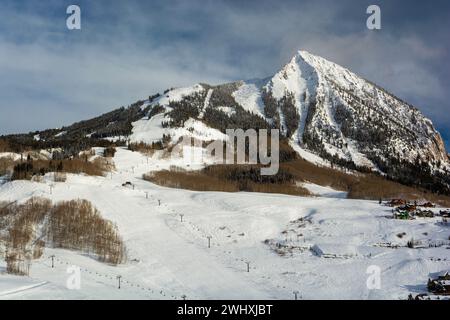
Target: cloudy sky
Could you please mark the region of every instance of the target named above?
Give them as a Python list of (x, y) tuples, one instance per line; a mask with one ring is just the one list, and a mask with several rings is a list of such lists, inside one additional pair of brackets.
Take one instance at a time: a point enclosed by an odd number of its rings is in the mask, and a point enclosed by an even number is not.
[[(185, 0), (122, 1), (100, 0), (80, 1), (50, 0), (0, 0), (0, 133), (25, 132), (59, 126), (90, 117), (133, 102), (169, 87), (188, 85), (199, 82), (218, 83), (232, 80), (265, 77), (274, 73), (300, 49), (312, 52), (342, 65), (382, 86), (403, 99), (415, 105), (432, 120), (450, 147), (450, 2), (445, 0), (425, 1), (398, 0), (394, 1), (356, 0), (255, 1)], [(382, 30), (372, 32), (366, 28), (366, 8), (371, 4), (380, 5), (382, 15)], [(68, 30), (66, 26), (66, 7), (74, 3), (81, 7), (81, 30)]]

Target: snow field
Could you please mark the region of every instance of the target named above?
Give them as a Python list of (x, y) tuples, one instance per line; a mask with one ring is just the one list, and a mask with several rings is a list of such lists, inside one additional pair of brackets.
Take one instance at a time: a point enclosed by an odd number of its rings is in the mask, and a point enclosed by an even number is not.
[[(416, 294), (423, 291), (430, 274), (448, 270), (450, 255), (445, 247), (414, 249), (403, 247), (394, 249), (377, 245), (389, 242), (404, 246), (410, 238), (439, 240), (448, 239), (448, 227), (438, 225), (438, 218), (407, 221), (387, 219), (391, 209), (372, 201), (342, 199), (327, 188), (317, 192), (321, 197), (295, 197), (286, 195), (247, 193), (197, 192), (160, 187), (141, 179), (142, 174), (161, 167), (161, 160), (148, 157), (119, 148), (114, 159), (116, 171), (106, 177), (92, 177), (69, 174), (66, 183), (56, 183), (51, 195), (48, 184), (24, 181), (17, 181), (0, 186), (0, 201), (25, 200), (33, 196), (41, 196), (56, 201), (80, 198), (89, 200), (99, 209), (103, 217), (116, 223), (128, 251), (128, 262), (118, 266), (105, 265), (80, 252), (57, 249), (46, 249), (43, 257), (31, 265), (30, 277), (16, 277), (0, 273), (0, 299), (180, 299), (184, 294), (189, 299), (293, 299), (293, 290), (299, 290), (303, 299), (405, 299), (410, 292)], [(74, 264), (81, 268), (81, 290), (68, 290), (65, 284), (68, 277), (66, 267)], [(369, 290), (366, 285), (368, 275), (366, 271), (371, 264), (381, 268), (381, 290)], [(279, 255), (266, 240), (283, 246)], [(322, 249), (322, 257), (308, 249), (314, 246)], [(56, 255), (55, 268), (50, 268), (50, 255)], [(117, 289), (117, 275), (122, 275), (122, 289)], [(134, 189), (121, 186), (127, 180), (135, 185)], [(400, 239), (395, 235), (405, 231), (407, 235)], [(209, 249), (207, 236), (212, 236)], [(1, 261), (0, 272), (6, 266)], [(251, 268), (247, 273), (247, 261)]]

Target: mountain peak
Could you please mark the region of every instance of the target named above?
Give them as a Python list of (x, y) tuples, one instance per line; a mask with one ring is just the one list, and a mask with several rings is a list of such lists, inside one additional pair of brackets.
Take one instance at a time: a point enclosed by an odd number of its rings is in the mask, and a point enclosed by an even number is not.
[(301, 156), (305, 156), (305, 152), (324, 163), (361, 171), (374, 171), (401, 182), (425, 187), (434, 191), (450, 194), (449, 158), (442, 139), (430, 120), (423, 116), (418, 109), (399, 99), (382, 88), (360, 77), (346, 68), (301, 49), (282, 69), (270, 78), (250, 81), (239, 81), (218, 85), (204, 84), (164, 91), (163, 95), (158, 94), (133, 104), (127, 109), (119, 109), (99, 117), (57, 130), (49, 130), (39, 133), (40, 143), (52, 143), (52, 139), (87, 138), (116, 139), (126, 136), (133, 142), (154, 143), (171, 137), (174, 144), (181, 135), (196, 135), (197, 139), (223, 136), (225, 129), (242, 128), (277, 128)]
[[(446, 172), (450, 169), (449, 160), (441, 137), (433, 126), (431, 121), (422, 115), (419, 110), (391, 94), (382, 88), (360, 77), (346, 68), (321, 57), (301, 49), (284, 67), (271, 78), (264, 88), (278, 101), (278, 107), (272, 119), (278, 120), (282, 130), (295, 144), (337, 164), (352, 168), (369, 168), (387, 175), (420, 184), (421, 179), (413, 176), (427, 175), (431, 172)], [(447, 184), (450, 180), (446, 176)]]
[(307, 59), (309, 57), (315, 56), (313, 57), (318, 57), (318, 56), (313, 54), (308, 51), (304, 50), (298, 50), (296, 56), (298, 57), (302, 57), (300, 58)]

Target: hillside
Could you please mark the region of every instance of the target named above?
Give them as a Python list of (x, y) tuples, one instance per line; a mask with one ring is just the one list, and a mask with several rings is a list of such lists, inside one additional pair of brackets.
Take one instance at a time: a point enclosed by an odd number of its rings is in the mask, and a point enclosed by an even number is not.
[(127, 142), (157, 144), (163, 149), (177, 144), (181, 136), (190, 136), (203, 141), (225, 139), (225, 130), (237, 128), (248, 129), (279, 128), (283, 136), (299, 156), (315, 164), (377, 174), (406, 185), (419, 187), (441, 194), (450, 194), (449, 159), (441, 137), (430, 120), (423, 116), (418, 109), (399, 99), (378, 86), (358, 76), (345, 68), (305, 51), (300, 51), (275, 75), (266, 79), (247, 81), (239, 81), (219, 85), (197, 84), (191, 87), (171, 89), (97, 117), (62, 128), (1, 137), (9, 144), (11, 151), (19, 152), (30, 149), (62, 148), (64, 155), (75, 155), (89, 147), (98, 146), (123, 145)]
[[(42, 257), (31, 261), (29, 276), (6, 275), (6, 262), (0, 259), (0, 299), (263, 299), (293, 299), (293, 291), (300, 291), (299, 299), (406, 299), (409, 293), (415, 295), (426, 292), (427, 279), (448, 270), (449, 249), (448, 230), (441, 217), (406, 220), (392, 219), (392, 208), (374, 201), (344, 199), (346, 194), (312, 184), (306, 185), (318, 196), (303, 197), (261, 193), (196, 192), (161, 187), (143, 180), (142, 174), (160, 168), (165, 162), (139, 154), (119, 147), (113, 159), (115, 166), (112, 176), (98, 177), (69, 174), (65, 183), (14, 181), (0, 186), (0, 203), (15, 200), (22, 203), (32, 197), (43, 197), (55, 202), (77, 199), (85, 199), (91, 202), (103, 217), (116, 225), (127, 251), (127, 261), (116, 266), (99, 262), (92, 253), (46, 247)], [(368, 266), (378, 266), (381, 271), (381, 288), (377, 290), (367, 288)], [(70, 266), (80, 267), (81, 289), (73, 290), (67, 286)], [(0, 239), (0, 257), (5, 251)], [(118, 290), (118, 274), (123, 278)], [(431, 208), (437, 215), (442, 208)], [(128, 180), (133, 186), (121, 186)], [(212, 236), (209, 248), (207, 236)], [(407, 246), (412, 239), (415, 246)]]

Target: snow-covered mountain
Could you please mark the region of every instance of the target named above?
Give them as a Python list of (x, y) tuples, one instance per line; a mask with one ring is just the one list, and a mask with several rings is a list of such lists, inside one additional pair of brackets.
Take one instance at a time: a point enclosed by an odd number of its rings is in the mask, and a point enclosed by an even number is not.
[(198, 84), (192, 87), (172, 90), (152, 101), (147, 101), (142, 107), (150, 107), (150, 116), (155, 106), (162, 106), (167, 113), (145, 118), (133, 124), (132, 140), (149, 142), (161, 138), (156, 135), (180, 133), (180, 128), (190, 129), (191, 133), (200, 138), (202, 134), (217, 136), (226, 126), (243, 128), (264, 126), (260, 119), (269, 126), (280, 128), (283, 134), (290, 139), (291, 145), (305, 158), (325, 159), (331, 163), (351, 169), (376, 171), (405, 183), (418, 185), (442, 192), (448, 192), (449, 174), (449, 159), (441, 137), (432, 124), (419, 110), (376, 85), (358, 76), (347, 69), (318, 56), (300, 50), (274, 77), (260, 80), (242, 81), (216, 86)]
[[(327, 183), (332, 180), (345, 180), (345, 173), (317, 167), (301, 160), (287, 157), (296, 171), (311, 171), (308, 178), (295, 176), (293, 183), (309, 192), (308, 196), (287, 194), (282, 185), (275, 184), (282, 194), (268, 192), (262, 187), (259, 192), (230, 192), (188, 191), (174, 184), (169, 188), (142, 178), (154, 173), (175, 168), (171, 173), (204, 168), (205, 164), (189, 167), (179, 158), (168, 157), (165, 148), (173, 147), (183, 135), (202, 140), (226, 139), (225, 128), (280, 128), (291, 149), (283, 143), (290, 155), (297, 153), (306, 160), (322, 165), (332, 165), (359, 170), (374, 170), (405, 183), (420, 185), (436, 191), (449, 193), (448, 158), (440, 136), (431, 123), (418, 110), (346, 69), (324, 59), (301, 51), (281, 71), (266, 79), (234, 82), (220, 85), (197, 84), (190, 87), (171, 89), (91, 119), (56, 129), (0, 137), (0, 167), (6, 175), (0, 174), (0, 299), (293, 299), (293, 292), (299, 292), (299, 299), (406, 299), (409, 294), (416, 296), (426, 292), (428, 279), (445, 274), (449, 268), (448, 197), (433, 197), (446, 207), (426, 208), (405, 219), (392, 207), (378, 201), (378, 193), (374, 192), (364, 200), (355, 190), (367, 183), (379, 190), (387, 185), (380, 178), (355, 181), (365, 175), (350, 175), (356, 180), (336, 187)], [(81, 199), (89, 202), (101, 218), (100, 225), (114, 225), (116, 243), (127, 255), (120, 265), (105, 263), (91, 247), (60, 245), (48, 233), (52, 219), (59, 211), (54, 209), (58, 203)], [(66, 214), (72, 222), (66, 225), (55, 218), (57, 227), (71, 235), (87, 224), (81, 219), (75, 219), (71, 208)], [(422, 203), (429, 199), (416, 189), (398, 191), (400, 197)], [(74, 167), (97, 162), (104, 168), (104, 175), (90, 175)], [(374, 290), (368, 280), (374, 278), (373, 267), (380, 268), (382, 285)], [(104, 232), (91, 228), (97, 236), (92, 237), (104, 256)], [(8, 170), (27, 172), (18, 179), (10, 179)], [(423, 299), (444, 299), (445, 295), (429, 295)], [(29, 276), (14, 275), (12, 266)], [(76, 289), (71, 281), (78, 278), (80, 286)], [(156, 144), (151, 148), (134, 143)], [(321, 177), (340, 173), (329, 180)], [(313, 175), (320, 175), (316, 182), (309, 178)], [(107, 148), (114, 143), (120, 148)], [(389, 188), (402, 187), (393, 183)]]
[[(306, 160), (362, 171), (375, 171), (403, 183), (424, 187), (433, 191), (450, 194), (450, 168), (449, 159), (441, 137), (432, 124), (419, 110), (369, 81), (334, 63), (305, 51), (299, 51), (283, 68), (272, 77), (258, 80), (240, 81), (220, 85), (196, 84), (190, 87), (166, 90), (163, 94), (158, 94), (90, 120), (79, 122), (67, 127), (31, 133), (25, 137), (38, 147), (54, 147), (68, 140), (71, 148), (78, 146), (82, 148), (93, 143), (91, 139), (126, 140), (150, 143), (168, 139), (175, 144), (182, 135), (190, 135), (203, 140), (221, 139), (228, 128), (279, 128), (294, 149)], [(24, 136), (12, 136), (12, 145), (23, 144)]]
[(440, 161), (446, 163), (448, 160), (442, 139), (429, 120), (422, 115), (419, 110), (404, 102), (377, 86), (359, 77), (347, 69), (304, 51), (300, 51), (290, 62), (267, 83), (265, 87), (278, 100), (288, 93), (292, 93), (294, 97), (294, 104), (299, 115), (299, 122), (291, 137), (307, 148), (323, 154), (336, 155), (340, 158), (353, 162), (357, 165), (366, 166), (371, 163), (375, 166), (381, 165), (392, 156), (401, 161), (414, 162), (417, 158), (432, 165)]

